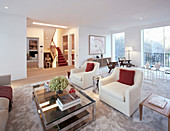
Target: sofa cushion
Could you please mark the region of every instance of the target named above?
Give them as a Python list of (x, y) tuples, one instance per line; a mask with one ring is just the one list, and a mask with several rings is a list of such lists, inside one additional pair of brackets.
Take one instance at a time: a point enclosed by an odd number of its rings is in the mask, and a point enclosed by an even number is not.
[(8, 110), (4, 109), (2, 110), (0, 110), (0, 131), (5, 131), (6, 125), (8, 118)]
[(100, 90), (101, 92), (105, 93), (110, 96), (115, 98), (116, 99), (122, 101), (120, 102), (125, 102), (125, 90), (130, 86), (117, 82), (113, 82), (111, 83), (110, 83), (101, 87)]
[(9, 107), (9, 99), (4, 97), (0, 97), (0, 110), (6, 109), (7, 111)]
[(82, 73), (84, 72), (79, 72), (81, 73), (75, 73), (71, 75), (71, 78), (76, 79), (80, 81), (82, 81)]
[(87, 63), (86, 70), (84, 71), (88, 72), (93, 70), (94, 68), (94, 63)]
[(0, 97), (3, 97), (9, 99), (9, 112), (11, 110), (12, 106), (12, 88), (9, 86), (0, 86)]
[(134, 79), (135, 71), (131, 70), (120, 69), (119, 78), (118, 82), (125, 84), (130, 85), (132, 86), (134, 83)]

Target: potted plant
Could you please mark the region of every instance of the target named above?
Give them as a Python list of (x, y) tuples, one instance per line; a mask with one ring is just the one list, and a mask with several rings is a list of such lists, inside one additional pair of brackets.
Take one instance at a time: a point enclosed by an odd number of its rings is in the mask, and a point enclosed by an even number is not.
[(62, 94), (64, 89), (68, 86), (69, 82), (65, 76), (58, 76), (54, 77), (51, 81), (50, 79), (49, 86), (50, 90), (52, 91), (56, 91), (57, 94)]

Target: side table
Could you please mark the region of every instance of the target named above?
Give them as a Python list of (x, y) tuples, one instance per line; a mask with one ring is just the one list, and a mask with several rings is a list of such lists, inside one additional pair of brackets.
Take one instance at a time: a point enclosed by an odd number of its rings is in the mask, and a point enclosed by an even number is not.
[[(155, 94), (150, 94), (147, 98), (142, 101), (139, 105), (140, 120), (141, 122), (142, 118), (142, 114), (143, 106), (144, 106), (148, 108), (161, 114), (167, 117), (168, 117), (168, 131), (170, 131), (170, 99), (162, 97), (162, 98), (166, 100), (167, 102), (166, 106), (162, 109), (154, 105), (148, 103), (148, 102), (154, 95)], [(160, 95), (159, 97), (161, 97)]]
[(103, 77), (99, 76), (93, 76), (93, 92), (95, 93), (99, 93), (99, 80)]

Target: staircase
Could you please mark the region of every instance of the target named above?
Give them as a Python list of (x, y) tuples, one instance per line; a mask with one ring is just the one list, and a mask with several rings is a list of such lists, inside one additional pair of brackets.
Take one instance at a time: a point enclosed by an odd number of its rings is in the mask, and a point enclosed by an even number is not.
[(67, 63), (66, 60), (63, 55), (59, 47), (56, 47), (56, 48), (58, 52), (58, 65), (61, 66), (65, 66), (69, 64)]

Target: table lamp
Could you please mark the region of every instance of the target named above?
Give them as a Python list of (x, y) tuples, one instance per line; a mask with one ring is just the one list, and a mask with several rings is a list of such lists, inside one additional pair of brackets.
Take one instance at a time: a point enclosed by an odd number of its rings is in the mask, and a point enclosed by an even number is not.
[(130, 52), (134, 51), (133, 50), (132, 46), (127, 46), (125, 49), (126, 52), (127, 50), (128, 54), (128, 60), (130, 60)]

